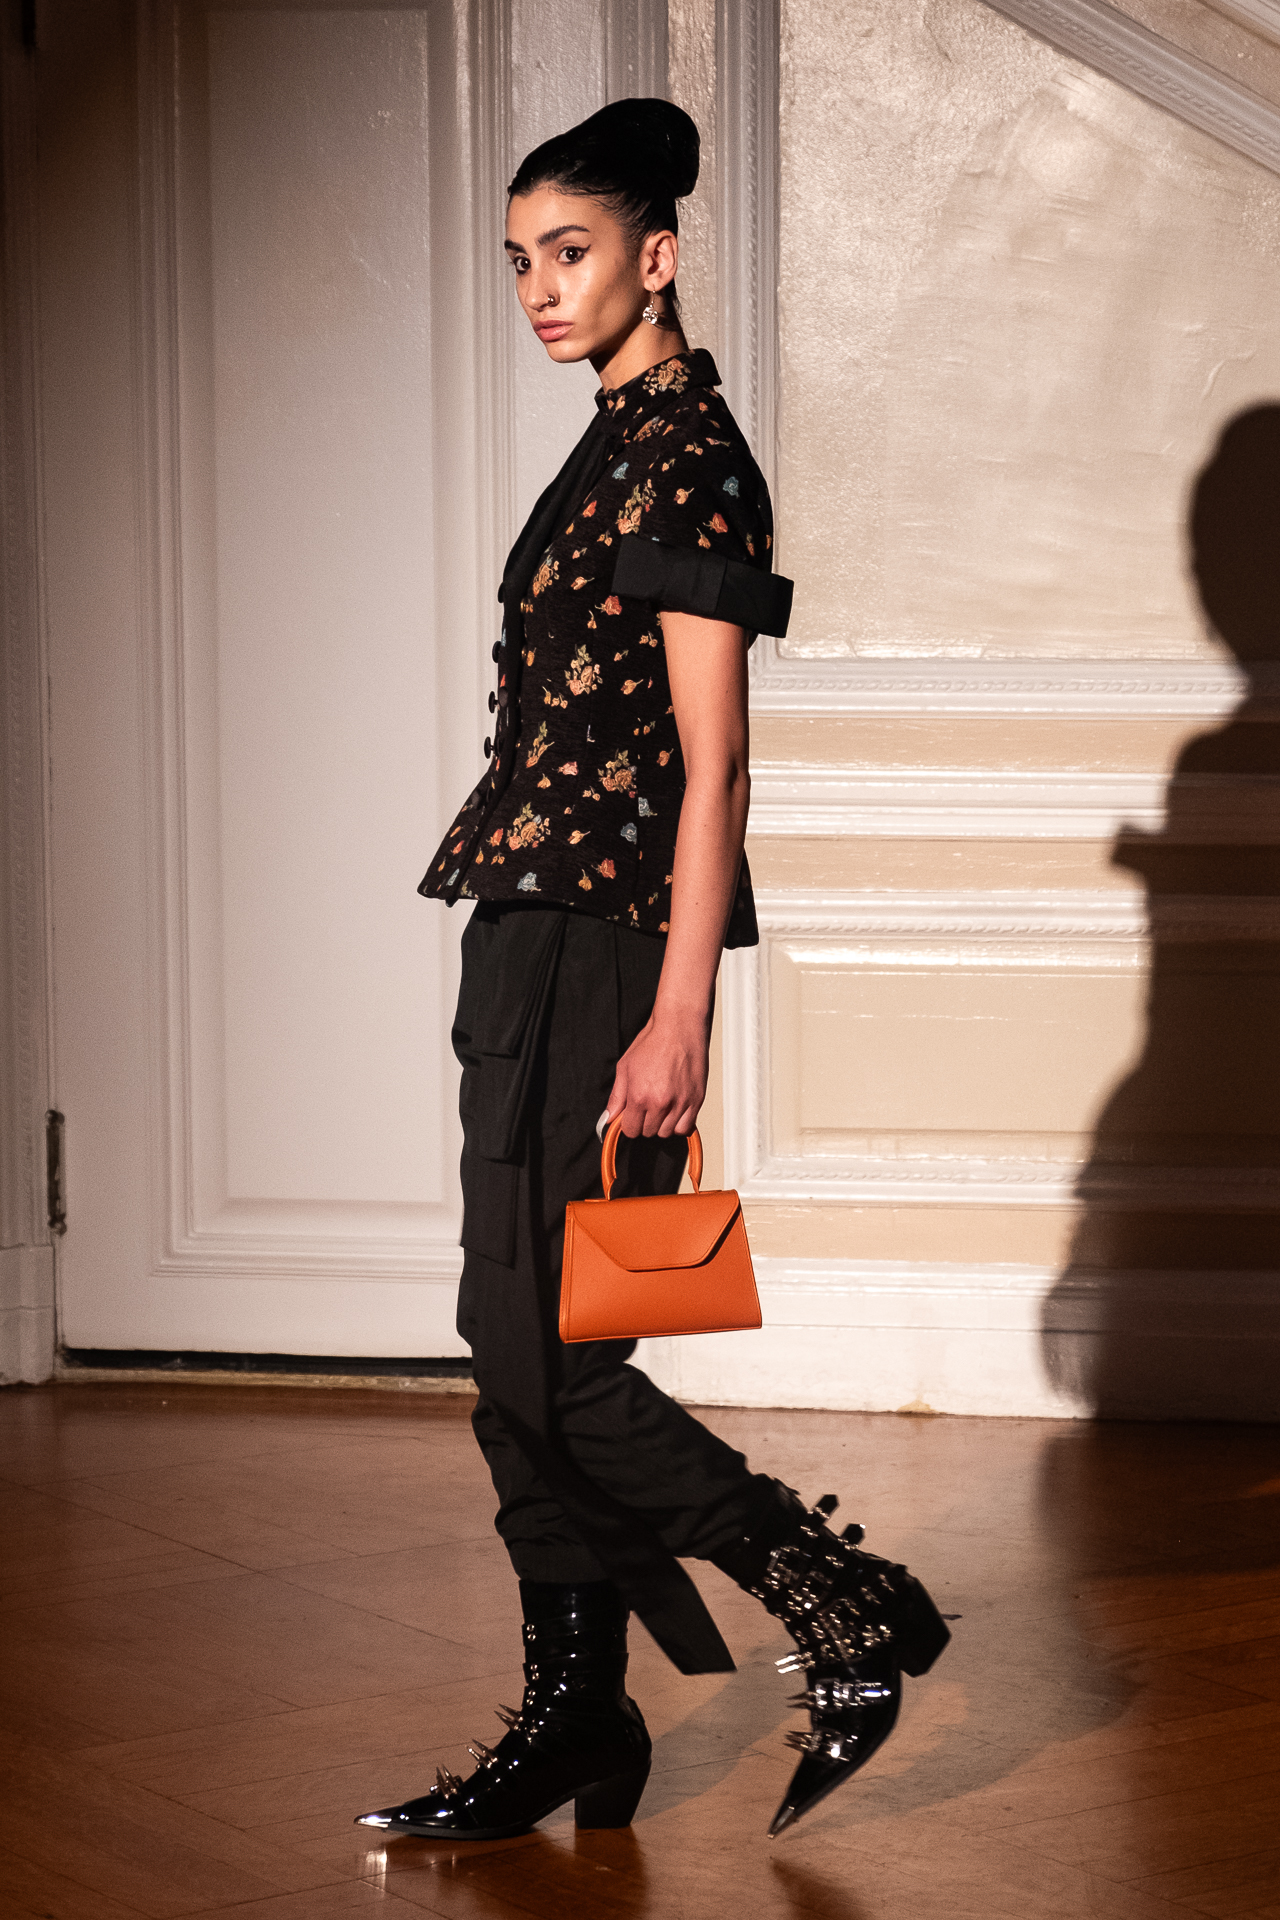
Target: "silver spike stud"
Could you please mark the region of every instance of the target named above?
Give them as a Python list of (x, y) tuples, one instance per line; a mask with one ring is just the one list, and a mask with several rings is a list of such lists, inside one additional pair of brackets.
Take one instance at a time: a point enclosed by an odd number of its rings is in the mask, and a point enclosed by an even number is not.
[(436, 1774), (436, 1790), (447, 1797), (455, 1793), (461, 1784), (460, 1776), (453, 1774), (448, 1768), (438, 1767)]
[(508, 1706), (500, 1704), (495, 1710), (497, 1716), (510, 1731), (520, 1724), (521, 1716), (520, 1712)]
[(779, 1837), (798, 1817), (794, 1808), (784, 1804), (775, 1815), (769, 1829), (769, 1838)]
[(803, 1670), (808, 1670), (810, 1663), (808, 1656), (800, 1652), (794, 1652), (778, 1659), (775, 1663), (776, 1667), (780, 1674), (788, 1674)]
[(479, 1764), (487, 1766), (491, 1764), (496, 1756), (495, 1751), (480, 1741), (468, 1743), (468, 1751)]
[(812, 1736), (808, 1731), (793, 1730), (786, 1734), (784, 1744), (795, 1751), (802, 1752), (807, 1752), (811, 1750)]

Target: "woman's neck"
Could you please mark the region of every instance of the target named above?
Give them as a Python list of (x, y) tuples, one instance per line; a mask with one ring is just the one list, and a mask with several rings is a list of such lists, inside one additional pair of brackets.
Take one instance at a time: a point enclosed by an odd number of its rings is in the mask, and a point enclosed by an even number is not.
[(606, 393), (624, 385), (651, 367), (689, 349), (682, 330), (678, 327), (654, 327), (643, 321), (621, 344), (592, 358), (592, 365)]

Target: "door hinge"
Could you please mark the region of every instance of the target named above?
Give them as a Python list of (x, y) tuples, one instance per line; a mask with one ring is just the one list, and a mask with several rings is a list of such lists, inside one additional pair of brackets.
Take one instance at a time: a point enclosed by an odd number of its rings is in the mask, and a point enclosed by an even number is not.
[(47, 1224), (53, 1234), (64, 1235), (67, 1226), (64, 1163), (65, 1131), (65, 1117), (59, 1110), (49, 1110), (46, 1115), (46, 1148)]

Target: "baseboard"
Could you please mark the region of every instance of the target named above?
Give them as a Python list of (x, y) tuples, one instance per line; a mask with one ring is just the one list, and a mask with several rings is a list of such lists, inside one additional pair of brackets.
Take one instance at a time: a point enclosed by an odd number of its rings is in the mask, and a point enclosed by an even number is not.
[(1280, 1421), (1280, 1272), (1109, 1272), (1027, 1266), (760, 1258), (756, 1265), (764, 1322), (762, 1331), (642, 1343), (640, 1361), (659, 1383), (685, 1403), (1041, 1417)]
[(0, 1385), (37, 1384), (52, 1377), (55, 1351), (54, 1252), (49, 1245), (0, 1249)]

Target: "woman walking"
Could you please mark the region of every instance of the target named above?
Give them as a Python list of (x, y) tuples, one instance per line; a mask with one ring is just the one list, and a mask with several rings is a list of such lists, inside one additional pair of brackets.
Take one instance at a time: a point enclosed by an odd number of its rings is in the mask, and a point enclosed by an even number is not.
[(729, 1671), (734, 1663), (679, 1558), (709, 1559), (785, 1624), (797, 1646), (783, 1667), (805, 1673), (810, 1732), (771, 1831), (777, 1834), (858, 1769), (894, 1727), (903, 1674), (926, 1671), (949, 1637), (930, 1599), (905, 1569), (860, 1551), (861, 1529), (829, 1530), (830, 1497), (812, 1509), (721, 1441), (629, 1364), (633, 1341), (562, 1345), (556, 1329), (565, 1204), (601, 1193), (597, 1123), (602, 1111), (622, 1124), (629, 1192), (675, 1192), (706, 1087), (715, 980), (722, 949), (758, 940), (744, 841), (748, 802), (747, 649), (758, 631), (784, 632), (790, 587), (772, 574), (772, 515), (766, 485), (721, 396), (712, 356), (686, 347), (676, 290), (678, 200), (696, 185), (699, 135), (687, 114), (661, 100), (616, 103), (527, 156), (510, 187), (506, 245), (521, 306), (554, 362), (590, 361), (601, 381), (596, 417), (533, 513), (506, 564), (489, 768), (445, 837), (420, 890), (435, 899), (473, 901), (453, 1041), (462, 1065), (464, 1260), (457, 1326), (471, 1347), (479, 1401), (472, 1421), (500, 1498), (497, 1525), (520, 1583), (526, 1657), (524, 1699), (496, 1750), (473, 1746), (477, 1769), (465, 1780), (441, 1770), (433, 1791), (359, 1819), (389, 1833), (489, 1840), (519, 1832), (573, 1798), (579, 1826), (626, 1826), (650, 1771), (650, 1738), (625, 1688), (627, 1615), (634, 1610), (682, 1672)]

